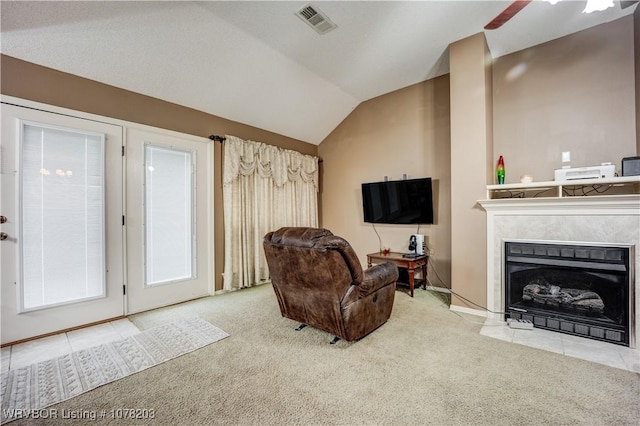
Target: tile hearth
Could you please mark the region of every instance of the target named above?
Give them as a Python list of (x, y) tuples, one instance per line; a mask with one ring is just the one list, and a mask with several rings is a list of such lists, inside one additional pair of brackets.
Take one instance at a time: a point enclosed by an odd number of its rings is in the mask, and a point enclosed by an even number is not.
[(544, 350), (617, 368), (633, 372), (640, 373), (640, 350), (617, 345), (535, 328), (531, 330), (512, 329), (504, 322), (491, 319), (487, 319), (480, 332), (483, 336)]
[(495, 199), (478, 201), (487, 213), (487, 306), (491, 311), (498, 312), (505, 310), (505, 241), (527, 241), (545, 243), (630, 246), (633, 254), (630, 259), (629, 314), (630, 339), (628, 347), (542, 329), (524, 330), (514, 330), (507, 326), (502, 315), (490, 314), (481, 334), (518, 344), (522, 344), (635, 372), (640, 373), (640, 260), (640, 194), (625, 195), (520, 199)]

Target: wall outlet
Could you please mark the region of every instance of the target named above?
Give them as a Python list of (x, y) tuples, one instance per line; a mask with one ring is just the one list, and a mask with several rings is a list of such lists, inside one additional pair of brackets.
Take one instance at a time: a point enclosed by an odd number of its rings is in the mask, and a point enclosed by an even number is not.
[(571, 161), (571, 159), (570, 152), (568, 151), (564, 152), (562, 152), (562, 161), (563, 163), (567, 163)]

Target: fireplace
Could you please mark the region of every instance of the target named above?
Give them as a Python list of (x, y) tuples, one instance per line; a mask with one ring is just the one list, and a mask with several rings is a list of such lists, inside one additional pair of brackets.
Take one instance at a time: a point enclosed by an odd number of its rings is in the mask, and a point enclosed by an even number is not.
[(633, 289), (632, 285), (633, 269), (630, 259), (634, 259), (633, 247), (622, 245), (578, 243), (562, 243), (547, 241), (504, 241), (504, 309), (507, 317), (532, 321), (535, 327), (626, 346), (630, 346)]

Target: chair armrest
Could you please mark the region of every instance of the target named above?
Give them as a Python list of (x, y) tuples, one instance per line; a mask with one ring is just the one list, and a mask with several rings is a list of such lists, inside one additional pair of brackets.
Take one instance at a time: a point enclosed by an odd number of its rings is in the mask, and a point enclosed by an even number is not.
[(358, 287), (359, 293), (361, 297), (364, 297), (375, 292), (385, 286), (396, 281), (399, 275), (397, 266), (392, 262), (386, 262), (381, 264), (377, 264), (364, 271), (364, 276), (362, 282)]

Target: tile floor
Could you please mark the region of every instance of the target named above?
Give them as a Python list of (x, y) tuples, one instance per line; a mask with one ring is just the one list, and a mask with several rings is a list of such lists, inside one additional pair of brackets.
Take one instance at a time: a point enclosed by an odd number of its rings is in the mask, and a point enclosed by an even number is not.
[(501, 340), (524, 345), (594, 362), (629, 371), (640, 373), (640, 350), (603, 342), (536, 328), (532, 330), (512, 329), (503, 322), (487, 319), (479, 334), (486, 336), (496, 338)]
[(2, 348), (0, 365), (2, 372), (23, 367), (35, 363), (67, 354), (79, 350), (117, 340), (139, 333), (140, 331), (134, 324), (127, 319), (121, 319), (115, 321), (42, 338)]
[[(526, 330), (511, 329), (505, 323), (487, 319), (479, 334), (485, 336), (554, 352), (634, 372), (640, 373), (640, 350), (582, 338), (540, 329)], [(2, 348), (0, 365), (2, 372), (23, 367), (85, 348), (121, 339), (140, 332), (138, 328), (126, 318), (111, 322), (76, 330)]]

